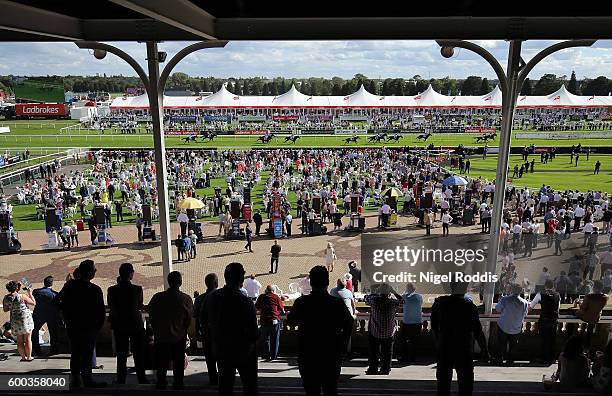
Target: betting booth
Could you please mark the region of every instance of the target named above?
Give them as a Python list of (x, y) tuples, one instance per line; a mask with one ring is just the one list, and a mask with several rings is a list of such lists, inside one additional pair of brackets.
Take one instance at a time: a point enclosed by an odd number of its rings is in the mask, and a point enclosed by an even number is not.
[(269, 231), (273, 238), (283, 238), (283, 231), (282, 208), (282, 198), (279, 193), (275, 190), (272, 196), (272, 202), (270, 218), (271, 227)]
[(98, 247), (108, 247), (113, 245), (114, 241), (110, 235), (108, 229), (108, 225), (104, 211), (104, 205), (96, 205), (93, 212), (94, 216), (94, 224), (96, 228), (97, 234), (95, 241), (93, 246)]
[(239, 197), (233, 197), (230, 203), (230, 213), (232, 220), (231, 228), (228, 234), (228, 238), (234, 240), (239, 239), (243, 239), (245, 236), (241, 226), (241, 203)]
[(11, 228), (12, 223), (11, 220), (11, 213), (8, 209), (0, 211), (0, 254), (16, 253), (21, 250), (21, 243), (19, 242), (17, 234), (12, 231)]
[(48, 235), (48, 241), (46, 245), (44, 245), (44, 249), (63, 249), (63, 245), (58, 234), (58, 231), (61, 230), (61, 217), (59, 220), (56, 212), (56, 208), (52, 207), (47, 207), (45, 210), (45, 229)]
[(142, 222), (143, 226), (142, 235), (142, 239), (141, 243), (148, 241), (156, 242), (161, 241), (161, 236), (156, 234), (156, 232), (153, 226), (152, 219), (152, 210), (150, 204), (143, 204), (141, 210), (142, 208)]
[(186, 209), (186, 213), (189, 219), (188, 224), (187, 232), (193, 231), (196, 236), (198, 242), (203, 242), (202, 223), (197, 221), (196, 209)]
[[(351, 194), (350, 199), (350, 217), (349, 224), (346, 228), (347, 231), (354, 232), (362, 232), (365, 228), (365, 217), (362, 216), (362, 208), (359, 203), (360, 203), (360, 194)], [(335, 215), (341, 215), (339, 212)]]
[(313, 236), (314, 235), (322, 235), (327, 233), (327, 227), (322, 224), (321, 209), (321, 198), (318, 194), (312, 197), (312, 206), (311, 206), (315, 213), (315, 219), (310, 219), (308, 226), (309, 231), (309, 235)]

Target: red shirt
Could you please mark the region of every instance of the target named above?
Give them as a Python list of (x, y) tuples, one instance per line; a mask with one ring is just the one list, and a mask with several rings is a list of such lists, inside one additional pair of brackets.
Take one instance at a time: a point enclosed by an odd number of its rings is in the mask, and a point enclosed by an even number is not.
[(267, 293), (261, 294), (258, 298), (255, 304), (256, 308), (260, 313), (260, 321), (262, 325), (269, 325), (273, 324), (273, 320), (279, 320), (281, 313), (284, 313), (284, 306), (281, 298), (277, 295), (271, 292)]

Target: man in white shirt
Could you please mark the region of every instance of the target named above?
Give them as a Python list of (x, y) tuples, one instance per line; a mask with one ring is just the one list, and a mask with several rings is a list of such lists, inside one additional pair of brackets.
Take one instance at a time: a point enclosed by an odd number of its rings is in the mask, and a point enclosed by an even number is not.
[(69, 223), (65, 223), (62, 229), (62, 238), (64, 247), (65, 247), (67, 246), (70, 250), (71, 246), (71, 240), (70, 236), (71, 232), (71, 227), (67, 224)]
[(184, 211), (181, 211), (177, 216), (177, 220), (180, 223), (181, 235), (187, 235), (187, 225), (189, 221), (189, 217), (187, 215)]
[(291, 214), (289, 213), (288, 213), (285, 218), (286, 237), (291, 237), (292, 233), (292, 228), (291, 230), (293, 218)]
[(453, 220), (453, 219), (448, 212), (445, 211), (442, 216), (441, 221), (442, 219), (443, 235), (444, 236), (448, 236), (449, 234), (449, 228), (450, 224)]
[(538, 280), (535, 287), (535, 292), (537, 293), (543, 290), (544, 290), (544, 286), (547, 280), (551, 280), (552, 279), (547, 267), (543, 267), (542, 271), (539, 275)]
[(575, 209), (574, 212), (574, 230), (575, 232), (579, 231), (581, 221), (585, 213), (585, 210), (578, 204)]
[(584, 239), (583, 246), (586, 246), (589, 238), (594, 231), (594, 226), (592, 222), (592, 221), (589, 220), (585, 225), (584, 223), (583, 231), (584, 235)]
[(388, 227), (389, 225), (389, 216), (391, 212), (391, 208), (386, 202), (381, 208), (382, 226), (384, 227)]
[(350, 209), (350, 205), (351, 199), (350, 194), (347, 193), (344, 198), (344, 213), (345, 215), (349, 213)]
[(256, 299), (259, 295), (260, 290), (262, 287), (261, 283), (256, 279), (254, 274), (251, 274), (250, 277), (244, 280), (243, 286), (247, 292), (247, 297), (248, 297), (252, 299)]

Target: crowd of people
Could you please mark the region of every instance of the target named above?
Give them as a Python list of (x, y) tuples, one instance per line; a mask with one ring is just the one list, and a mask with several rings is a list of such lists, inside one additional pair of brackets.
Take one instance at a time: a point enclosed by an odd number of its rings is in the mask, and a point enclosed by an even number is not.
[[(3, 300), (4, 310), (10, 312), (10, 325), (22, 361), (26, 362), (41, 354), (37, 331), (46, 323), (51, 337), (51, 354), (57, 353), (59, 333), (64, 331), (70, 342), (71, 387), (102, 387), (107, 384), (93, 380), (96, 338), (105, 321), (109, 321), (113, 333), (117, 362), (116, 383), (127, 383), (127, 358), (132, 351), (137, 381), (141, 384), (150, 383), (145, 370), (156, 369), (156, 389), (166, 389), (168, 367), (173, 367), (173, 390), (184, 389), (184, 371), (189, 361), (188, 350), (203, 354), (206, 360), (209, 385), (218, 386), (220, 395), (232, 394), (236, 372), (240, 375), (244, 394), (254, 395), (258, 392), (258, 358), (271, 363), (281, 355), (280, 335), (285, 320), (289, 327), (297, 327), (299, 371), (306, 394), (337, 394), (338, 381), (343, 362), (351, 353), (351, 338), (357, 313), (354, 294), (358, 286), (345, 277), (338, 277), (335, 287), (330, 289), (330, 273), (325, 266), (314, 266), (307, 277), (310, 287), (287, 308), (283, 297), (270, 284), (263, 289), (253, 275), (247, 278), (243, 265), (235, 261), (225, 267), (223, 288), (214, 272), (204, 278), (206, 291), (193, 298), (181, 291), (182, 277), (176, 270), (168, 275), (168, 289), (155, 294), (145, 306), (142, 287), (133, 283), (134, 267), (127, 262), (120, 266), (116, 285), (109, 287), (106, 293), (107, 317), (102, 289), (93, 282), (97, 268), (92, 260), (85, 260), (77, 267), (59, 292), (53, 290), (53, 277), (46, 277), (42, 288), (33, 290), (17, 281), (10, 281), (6, 286), (8, 293)], [(541, 342), (539, 360), (549, 363), (555, 362), (557, 355), (555, 339), (559, 316), (560, 296), (549, 279), (530, 303), (524, 299), (520, 285), (513, 284), (510, 291), (499, 300), (495, 308), (499, 315), (494, 341), (486, 343), (477, 308), (467, 293), (467, 284), (452, 280), (449, 286), (451, 294), (436, 298), (431, 308), (430, 335), (435, 339), (437, 364), (436, 373), (438, 394), (449, 395), (453, 369), (457, 371), (460, 394), (471, 394), (474, 383), (474, 357), (497, 364), (514, 362), (515, 350), (527, 313), (539, 306), (538, 332)], [(402, 295), (387, 284), (379, 284), (365, 295), (364, 301), (369, 307), (367, 375), (388, 375), (392, 369), (393, 343), (399, 343), (399, 361), (416, 362), (423, 352), (423, 296), (408, 282)], [(569, 338), (558, 358), (558, 369), (553, 378), (566, 387), (591, 385), (603, 394), (611, 389), (610, 341), (603, 352), (594, 351), (590, 338), (609, 297), (602, 290), (602, 283), (597, 281), (593, 290), (580, 301), (577, 316), (588, 325), (582, 336)], [(189, 329), (195, 320), (195, 344), (190, 340)], [(473, 339), (479, 343), (480, 353), (474, 354)], [(490, 354), (488, 345), (495, 346)]]
[[(500, 128), (501, 110), (498, 108), (459, 108), (451, 109), (417, 108), (415, 109), (385, 109), (349, 110), (321, 113), (298, 110), (278, 110), (253, 113), (238, 110), (216, 111), (209, 110), (201, 114), (184, 114), (173, 110), (165, 115), (165, 128), (170, 131), (185, 131), (192, 132), (213, 131), (268, 130), (273, 132), (306, 130), (311, 131), (324, 131), (355, 128), (394, 131), (421, 131), (426, 130), (456, 132), (462, 132), (470, 128)], [(555, 131), (604, 130), (612, 129), (612, 124), (607, 119), (607, 114), (599, 109), (520, 109), (516, 111), (514, 125), (516, 129), (525, 130)], [(137, 118), (143, 120), (148, 116), (122, 111), (115, 111), (105, 119), (114, 121), (100, 121), (108, 126), (123, 130), (122, 126)], [(255, 122), (251, 117), (258, 117)]]

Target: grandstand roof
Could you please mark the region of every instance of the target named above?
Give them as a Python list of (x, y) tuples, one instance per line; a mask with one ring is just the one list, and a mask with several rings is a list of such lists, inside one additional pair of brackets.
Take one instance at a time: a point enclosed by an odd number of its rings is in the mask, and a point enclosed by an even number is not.
[[(450, 96), (441, 94), (435, 91), (431, 85), (423, 92), (414, 96), (378, 96), (367, 91), (363, 85), (355, 93), (345, 96), (311, 96), (303, 94), (294, 85), (286, 93), (276, 96), (240, 96), (232, 93), (223, 85), (220, 90), (209, 96), (164, 96), (164, 107), (168, 109), (211, 108), (374, 108), (500, 108), (502, 101), (502, 93), (497, 85), (490, 93), (480, 96)], [(517, 100), (517, 108), (559, 108), (612, 107), (612, 96), (578, 96), (570, 93), (564, 85), (555, 92), (546, 96), (519, 96)], [(148, 109), (148, 101), (146, 95), (116, 97), (109, 106), (114, 109)]]
[(235, 0), (213, 1), (191, 0), (116, 0), (95, 2), (95, 8), (88, 2), (36, 0), (0, 0), (0, 41), (72, 41), (79, 40), (102, 41), (189, 41), (207, 39), (234, 40), (416, 39), (444, 38), (453, 39), (547, 39), (612, 38), (612, 4), (608, 2), (567, 2), (560, 6), (558, 0), (495, 2), (482, 0), (443, 2), (443, 6), (433, 2), (401, 2), (394, 0), (381, 0), (367, 7), (348, 7), (346, 2), (335, 2), (327, 0), (310, 0), (307, 7), (288, 7), (286, 1), (277, 0), (259, 1)]

